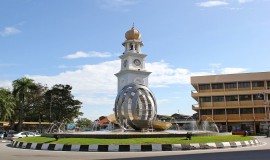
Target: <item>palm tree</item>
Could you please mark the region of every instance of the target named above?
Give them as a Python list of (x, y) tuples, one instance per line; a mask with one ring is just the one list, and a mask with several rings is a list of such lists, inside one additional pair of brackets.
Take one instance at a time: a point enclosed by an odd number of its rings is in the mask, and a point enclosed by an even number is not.
[(19, 109), (19, 116), (18, 131), (20, 131), (22, 130), (22, 126), (24, 110), (26, 97), (26, 94), (29, 93), (30, 89), (35, 86), (34, 80), (30, 79), (26, 77), (21, 77), (23, 78), (15, 80), (12, 82), (13, 88), (13, 94), (17, 101), (18, 101)]
[(15, 99), (10, 91), (6, 89), (0, 88), (0, 120), (6, 121), (6, 120), (11, 118), (14, 112), (14, 108), (16, 104)]

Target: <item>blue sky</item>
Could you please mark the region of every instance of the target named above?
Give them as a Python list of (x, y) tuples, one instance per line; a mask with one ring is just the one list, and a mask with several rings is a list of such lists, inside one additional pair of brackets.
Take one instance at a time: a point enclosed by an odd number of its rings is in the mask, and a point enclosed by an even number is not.
[(153, 72), (149, 79), (150, 88), (154, 93), (158, 103), (158, 114), (165, 114), (170, 115), (174, 113), (193, 114), (191, 106), (196, 103), (191, 97), (190, 76), (250, 72), (262, 72), (269, 71), (270, 65), (270, 0), (190, 0), (186, 1), (174, 0), (62, 0), (55, 1), (40, 0), (0, 0), (0, 87), (10, 88), (12, 80), (27, 76), (38, 82), (51, 86), (59, 83), (72, 85), (75, 97), (83, 102), (83, 108), (84, 116), (93, 120), (102, 115), (108, 115), (112, 113), (117, 90), (117, 78), (113, 75), (120, 70), (120, 62), (118, 57), (124, 50), (122, 43), (125, 39), (124, 34), (135, 22), (135, 27), (141, 32), (144, 45), (142, 52), (148, 55), (146, 59), (146, 68)]

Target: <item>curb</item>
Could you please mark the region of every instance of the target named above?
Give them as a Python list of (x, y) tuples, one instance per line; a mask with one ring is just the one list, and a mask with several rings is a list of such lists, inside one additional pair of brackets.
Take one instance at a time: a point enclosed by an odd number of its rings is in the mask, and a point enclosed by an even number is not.
[(233, 142), (229, 142), (207, 143), (203, 143), (181, 144), (155, 144), (143, 145), (139, 144), (133, 145), (70, 145), (60, 144), (38, 143), (31, 143), (14, 141), (11, 143), (12, 147), (17, 148), (27, 149), (40, 150), (62, 151), (74, 151), (95, 152), (135, 152), (156, 151), (177, 151), (207, 149), (215, 149), (232, 148), (243, 147), (252, 146), (260, 144), (260, 142), (256, 139), (254, 140), (245, 141)]

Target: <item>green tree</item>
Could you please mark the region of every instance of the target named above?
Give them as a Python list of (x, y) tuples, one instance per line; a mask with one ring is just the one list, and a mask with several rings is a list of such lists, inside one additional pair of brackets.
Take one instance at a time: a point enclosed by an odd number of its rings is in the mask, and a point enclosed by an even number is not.
[(16, 105), (16, 103), (15, 99), (12, 94), (12, 92), (6, 89), (0, 88), (0, 120), (5, 121), (8, 119), (10, 119), (14, 113), (14, 109)]
[(25, 106), (24, 111), (26, 114), (23, 116), (25, 117), (24, 120), (27, 121), (31, 122), (31, 121), (35, 122), (39, 121), (38, 122), (44, 121), (43, 118), (43, 113), (44, 115), (47, 111), (43, 104), (44, 104), (45, 98), (45, 96), (44, 96), (47, 90), (47, 87), (42, 85), (43, 84), (37, 83), (39, 84), (36, 84), (30, 88), (29, 94), (27, 94), (27, 106)]
[(71, 93), (72, 87), (69, 85), (56, 84), (58, 85), (55, 85), (45, 93), (45, 99), (44, 104), (46, 108), (49, 112), (47, 112), (46, 117), (50, 122), (55, 121), (61, 122), (64, 120), (72, 121), (79, 116), (83, 115), (83, 113), (79, 111), (82, 106), (80, 105), (82, 104), (79, 100), (75, 100), (73, 95)]
[(23, 77), (19, 79), (13, 81), (12, 86), (13, 84), (13, 94), (16, 99), (19, 110), (19, 116), (18, 131), (21, 131), (22, 129), (23, 118), (24, 112), (24, 107), (25, 109), (27, 99), (25, 98), (27, 97), (26, 95), (30, 93), (30, 89), (34, 87), (35, 85), (34, 80), (30, 79), (26, 77)]
[(76, 122), (78, 127), (81, 128), (89, 128), (92, 122), (90, 119), (86, 118), (79, 118)]

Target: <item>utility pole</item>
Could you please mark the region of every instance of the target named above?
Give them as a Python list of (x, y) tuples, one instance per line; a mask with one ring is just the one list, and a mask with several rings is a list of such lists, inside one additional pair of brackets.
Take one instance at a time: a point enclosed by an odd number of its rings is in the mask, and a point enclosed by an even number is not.
[(51, 124), (51, 114), (52, 102), (52, 94), (51, 92), (51, 96), (50, 99), (51, 97), (50, 104), (50, 109), (49, 114), (50, 118), (49, 116), (49, 121)]

